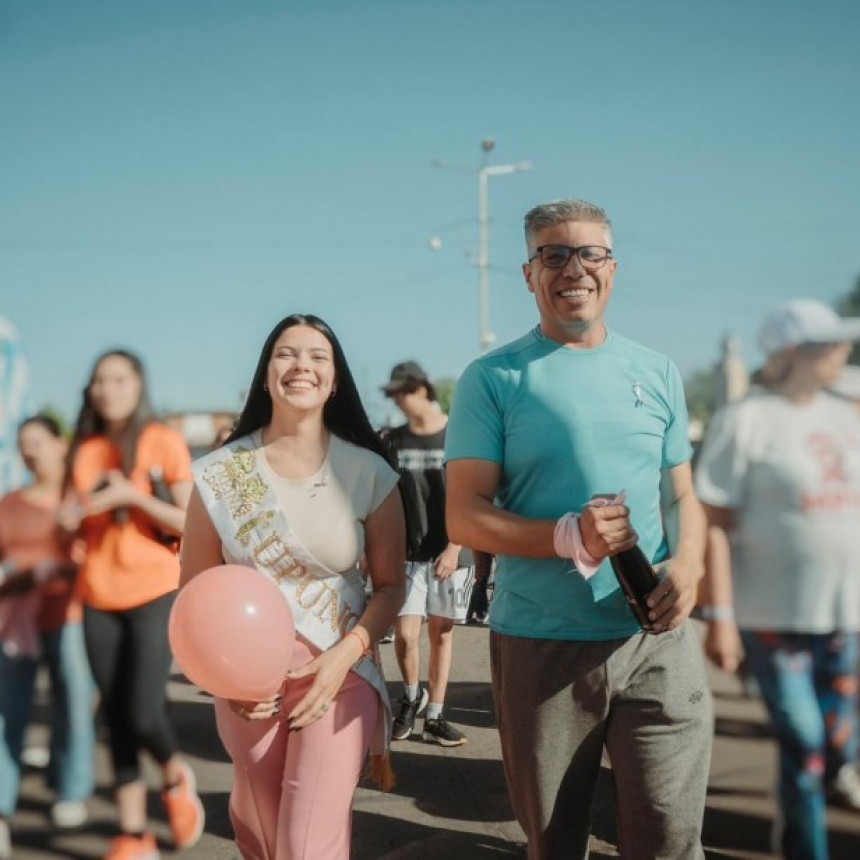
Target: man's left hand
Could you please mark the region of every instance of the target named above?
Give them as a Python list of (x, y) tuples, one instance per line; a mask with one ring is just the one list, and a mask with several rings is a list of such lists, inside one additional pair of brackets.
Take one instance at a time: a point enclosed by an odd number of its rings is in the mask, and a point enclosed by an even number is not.
[(698, 585), (703, 571), (702, 561), (694, 562), (679, 558), (667, 560), (655, 566), (655, 572), (662, 578), (660, 584), (648, 595), (647, 602), (651, 608), (649, 615), (651, 622), (650, 633), (661, 633), (677, 628), (690, 614), (695, 605)]

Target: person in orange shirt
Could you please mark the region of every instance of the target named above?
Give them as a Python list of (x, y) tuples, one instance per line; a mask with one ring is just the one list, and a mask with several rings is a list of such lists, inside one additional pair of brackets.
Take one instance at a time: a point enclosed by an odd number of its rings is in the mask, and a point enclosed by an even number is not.
[(0, 858), (12, 856), (8, 822), (15, 810), (20, 785), (22, 744), (30, 715), (38, 668), (44, 659), (51, 683), (51, 734), (48, 779), (57, 796), (50, 812), (56, 827), (77, 827), (87, 819), (86, 800), (92, 792), (94, 780), (94, 688), (86, 656), (81, 622), (82, 608), (74, 589), (75, 570), (68, 543), (61, 541), (55, 518), (60, 502), (67, 444), (56, 421), (46, 415), (27, 418), (18, 429), (18, 448), (33, 483), (0, 499), (0, 680), (0, 814)]
[(163, 799), (176, 848), (189, 848), (198, 842), (204, 827), (204, 811), (196, 790), (194, 773), (178, 752), (175, 735), (167, 714), (166, 687), (172, 660), (166, 629), (179, 582), (178, 540), (182, 533), (192, 484), (189, 451), (181, 434), (153, 420), (142, 363), (133, 353), (115, 349), (98, 357), (86, 388), (71, 447), (67, 484), (69, 495), (60, 511), (63, 526), (81, 536), (87, 550), (80, 572), (86, 645), (92, 671), (101, 695), (115, 777), (120, 835), (112, 841), (105, 860), (153, 860), (159, 856), (156, 839), (147, 829), (146, 808), (147, 789), (140, 772), (140, 752), (147, 751), (162, 768), (164, 781)]

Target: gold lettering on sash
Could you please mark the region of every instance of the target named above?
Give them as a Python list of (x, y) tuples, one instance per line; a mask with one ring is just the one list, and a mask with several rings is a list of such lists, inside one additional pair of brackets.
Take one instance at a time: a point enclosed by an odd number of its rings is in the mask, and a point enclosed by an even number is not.
[(328, 594), (322, 607), (314, 613), (319, 620), (323, 623), (328, 621), (333, 633), (339, 633), (339, 624), (338, 619), (339, 601), (338, 596), (334, 590), (327, 586)]
[(228, 459), (214, 463), (205, 469), (203, 478), (210, 487), (216, 500), (226, 502), (234, 520), (244, 517), (251, 513), (254, 507), (262, 501), (267, 491), (267, 486), (255, 472), (256, 454), (254, 450), (240, 447), (233, 451)]
[(263, 529), (270, 525), (276, 515), (274, 511), (264, 511), (254, 517), (240, 527), (236, 533), (235, 538), (243, 548), (247, 548), (250, 542), (251, 532), (256, 528)]
[(308, 576), (307, 568), (294, 557), (279, 535), (275, 533), (268, 536), (256, 547), (251, 551), (255, 563), (267, 569), (278, 582), (286, 578), (302, 579)]
[[(298, 585), (295, 591), (296, 600), (299, 606), (303, 609), (309, 609), (315, 605), (326, 593), (331, 591), (330, 587), (320, 580), (317, 580), (311, 577), (307, 577)], [(314, 582), (320, 586), (319, 590), (311, 593), (310, 600), (305, 596), (310, 587)]]

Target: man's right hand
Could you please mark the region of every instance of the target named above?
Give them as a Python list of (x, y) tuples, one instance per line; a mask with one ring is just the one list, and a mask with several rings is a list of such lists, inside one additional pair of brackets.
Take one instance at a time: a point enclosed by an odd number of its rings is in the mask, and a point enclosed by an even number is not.
[(599, 500), (599, 503), (589, 503), (583, 510), (579, 518), (579, 524), (583, 545), (588, 553), (595, 558), (600, 559), (630, 548), (636, 544), (638, 536), (630, 523), (628, 506), (621, 504), (606, 504), (605, 500)]

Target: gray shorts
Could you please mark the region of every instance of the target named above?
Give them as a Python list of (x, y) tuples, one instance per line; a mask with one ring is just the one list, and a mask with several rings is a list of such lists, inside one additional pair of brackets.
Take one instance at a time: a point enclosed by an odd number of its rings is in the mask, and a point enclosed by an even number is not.
[(438, 579), (435, 575), (433, 562), (406, 562), (407, 588), (406, 599), (399, 616), (416, 615), (425, 616), (430, 615), (450, 619), (457, 623), (465, 621), (474, 582), (474, 567), (457, 568), (447, 579)]

